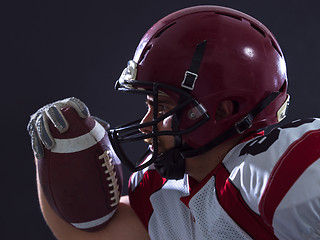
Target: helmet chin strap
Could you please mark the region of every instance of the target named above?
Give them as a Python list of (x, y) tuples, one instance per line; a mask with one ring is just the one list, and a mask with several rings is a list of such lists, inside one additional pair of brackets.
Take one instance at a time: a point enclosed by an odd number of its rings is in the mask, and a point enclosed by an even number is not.
[[(167, 151), (163, 153), (159, 154), (154, 163), (155, 168), (159, 172), (161, 176), (167, 179), (175, 179), (177, 180), (183, 178), (185, 171), (185, 160), (181, 153), (183, 148), (182, 139), (181, 135), (174, 135), (174, 147)], [(177, 132), (180, 128), (180, 117), (183, 110), (179, 110), (179, 111), (172, 115), (172, 130)], [(181, 96), (178, 104), (184, 101), (184, 98)]]
[(177, 180), (183, 178), (185, 171), (185, 160), (182, 156), (181, 153), (181, 149), (175, 147), (165, 152), (160, 154), (157, 158), (154, 163), (155, 169), (159, 172), (161, 176), (167, 179), (175, 179)]
[[(155, 167), (162, 176), (168, 179), (179, 179), (183, 178), (185, 171), (185, 157), (180, 153), (184, 151), (185, 146), (183, 144), (181, 135), (175, 135), (175, 146), (171, 149), (163, 153), (158, 156), (154, 163)], [(195, 83), (198, 77), (198, 71), (201, 64), (202, 59), (204, 55), (207, 41), (205, 40), (197, 44), (191, 63), (189, 69), (185, 72), (185, 76), (181, 84), (182, 88), (188, 93), (194, 89)], [(180, 127), (180, 118), (182, 111), (182, 109), (173, 115), (172, 124), (172, 131), (178, 131)], [(179, 100), (178, 105), (186, 99), (181, 95)]]
[(189, 158), (197, 156), (202, 154), (206, 152), (224, 142), (234, 136), (239, 135), (243, 133), (248, 129), (251, 128), (253, 119), (264, 109), (281, 93), (279, 92), (273, 92), (265, 98), (243, 118), (239, 121), (237, 122), (230, 128), (220, 135), (209, 142), (205, 145), (200, 147), (201, 148), (194, 149), (190, 147), (189, 148), (188, 150), (181, 151), (180, 153), (183, 158)]

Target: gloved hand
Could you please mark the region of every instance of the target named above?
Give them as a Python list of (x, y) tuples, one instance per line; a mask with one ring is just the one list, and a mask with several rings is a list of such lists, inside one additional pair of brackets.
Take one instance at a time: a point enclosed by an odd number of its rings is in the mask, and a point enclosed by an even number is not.
[(53, 149), (55, 142), (49, 129), (49, 121), (51, 121), (61, 134), (69, 129), (69, 125), (62, 113), (61, 109), (65, 107), (71, 107), (75, 109), (78, 114), (81, 118), (86, 118), (91, 115), (86, 105), (80, 100), (74, 97), (64, 99), (48, 104), (41, 108), (35, 113), (31, 115), (30, 120), (28, 124), (27, 129), (31, 138), (31, 142), (32, 148), (35, 154), (36, 158), (42, 158), (44, 154), (43, 146), (48, 149)]
[[(30, 121), (27, 128), (31, 137), (32, 146), (36, 158), (38, 178), (44, 194), (51, 208), (56, 214), (76, 228), (87, 231), (97, 231), (101, 228), (109, 221), (116, 211), (120, 200), (123, 183), (123, 177), (121, 164), (111, 145), (106, 129), (110, 126), (108, 123), (102, 120), (91, 116), (86, 105), (78, 99), (74, 98), (67, 98), (44, 106), (31, 116)], [(58, 130), (52, 129), (52, 124)], [(51, 127), (52, 132), (51, 134), (49, 126)]]

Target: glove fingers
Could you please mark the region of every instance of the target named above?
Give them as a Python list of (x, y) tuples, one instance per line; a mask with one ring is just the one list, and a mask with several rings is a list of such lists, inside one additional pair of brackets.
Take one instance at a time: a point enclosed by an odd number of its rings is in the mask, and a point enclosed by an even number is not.
[(68, 98), (62, 101), (61, 103), (71, 107), (75, 109), (81, 118), (85, 118), (89, 116), (90, 116), (90, 114), (89, 110), (85, 104), (80, 100), (74, 97), (70, 97), (72, 98)]
[(110, 124), (104, 120), (102, 120), (102, 119), (95, 116), (92, 116), (92, 118), (93, 118), (99, 123), (106, 129), (109, 129), (110, 128)]
[(37, 159), (43, 158), (44, 154), (44, 151), (41, 143), (40, 138), (36, 129), (35, 123), (34, 119), (33, 121), (32, 119), (28, 125), (28, 130), (29, 134), (31, 137), (31, 143), (32, 149)]
[(61, 111), (61, 108), (66, 107), (71, 107), (76, 110), (80, 117), (85, 118), (91, 115), (86, 105), (80, 100), (76, 98), (71, 97), (47, 105), (39, 109), (36, 113), (31, 116), (28, 124), (27, 129), (31, 138), (32, 148), (37, 158), (43, 157), (44, 151), (42, 144), (48, 149), (52, 149), (55, 144), (54, 138), (52, 136), (49, 127), (49, 119), (54, 125), (60, 133), (67, 131), (69, 125)]
[(69, 125), (61, 111), (61, 106), (58, 105), (60, 104), (55, 104), (57, 105), (53, 105), (46, 109), (45, 112), (48, 117), (61, 134), (62, 133), (68, 130), (69, 126)]
[(47, 149), (52, 149), (53, 145), (54, 147), (55, 142), (50, 132), (50, 131), (46, 114), (44, 112), (40, 114), (36, 120), (36, 128), (38, 133), (41, 140), (41, 141)]

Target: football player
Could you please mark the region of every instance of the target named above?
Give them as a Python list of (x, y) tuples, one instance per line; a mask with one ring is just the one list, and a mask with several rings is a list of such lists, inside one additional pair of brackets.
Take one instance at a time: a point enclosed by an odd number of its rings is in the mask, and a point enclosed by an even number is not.
[[(277, 127), (267, 133), (263, 129), (285, 119), (289, 98), (285, 59), (278, 43), (270, 31), (261, 23), (250, 16), (232, 9), (215, 6), (199, 6), (180, 10), (165, 17), (152, 26), (144, 36), (115, 86), (116, 90), (146, 95), (147, 112), (143, 119), (108, 130), (112, 147), (122, 162), (134, 172), (129, 181), (129, 197), (123, 197), (116, 213), (103, 228), (90, 233), (79, 230), (64, 222), (50, 209), (39, 185), (39, 194), (43, 213), (51, 229), (59, 239), (168, 239), (320, 239), (320, 119), (298, 120), (286, 125)], [(42, 146), (40, 140), (47, 147), (45, 136), (50, 134), (40, 123), (38, 128), (30, 127), (48, 119), (43, 109), (29, 124), (36, 156)], [(137, 160), (126, 154), (123, 143), (145, 141), (150, 146)], [(74, 108), (85, 109), (85, 104), (77, 102)]]

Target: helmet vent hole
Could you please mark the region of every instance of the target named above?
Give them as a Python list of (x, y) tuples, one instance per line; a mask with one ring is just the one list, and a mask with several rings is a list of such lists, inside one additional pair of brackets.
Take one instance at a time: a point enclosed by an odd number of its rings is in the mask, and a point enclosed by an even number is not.
[(174, 22), (170, 24), (158, 32), (154, 37), (154, 38), (158, 38), (167, 30), (175, 24), (177, 23), (175, 22)]
[(286, 90), (287, 82), (288, 81), (286, 81), (285, 80), (283, 84), (279, 90), (279, 92), (284, 92)]
[(275, 43), (273, 39), (271, 39), (271, 43), (274, 48), (279, 54), (282, 58), (282, 54), (279, 48), (276, 43)]
[(143, 55), (142, 53), (138, 63), (141, 64), (144, 60), (146, 57), (152, 46), (153, 45), (149, 45), (145, 50), (143, 53)]
[(251, 27), (255, 29), (257, 31), (262, 35), (265, 37), (266, 36), (264, 31), (259, 27), (256, 25), (252, 23), (250, 23)]
[(242, 21), (242, 18), (241, 18), (237, 16), (232, 15), (227, 13), (221, 13), (217, 12), (214, 14), (221, 15), (225, 16), (230, 17), (237, 20)]

